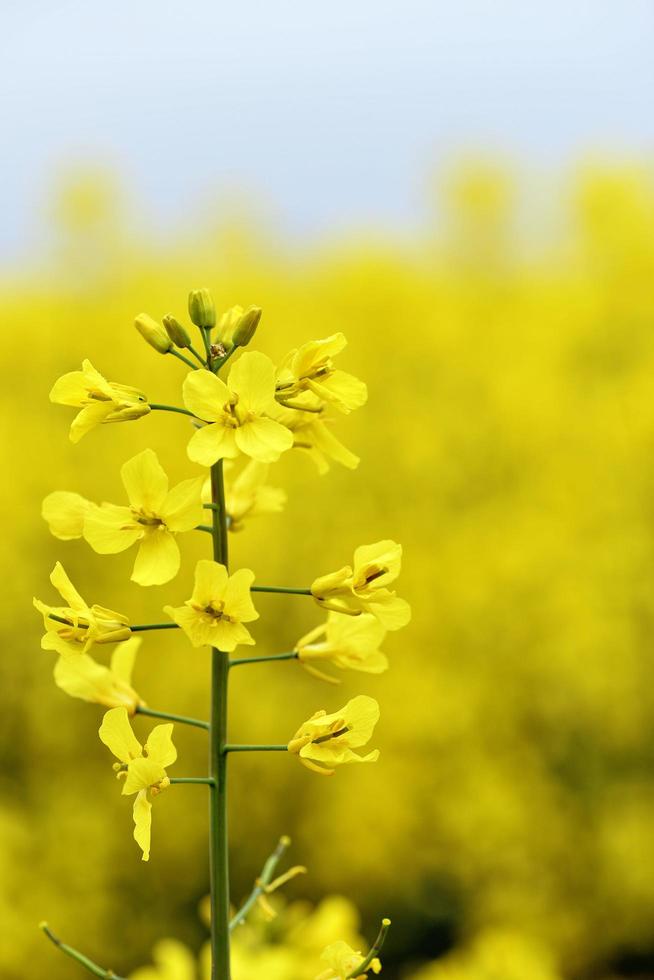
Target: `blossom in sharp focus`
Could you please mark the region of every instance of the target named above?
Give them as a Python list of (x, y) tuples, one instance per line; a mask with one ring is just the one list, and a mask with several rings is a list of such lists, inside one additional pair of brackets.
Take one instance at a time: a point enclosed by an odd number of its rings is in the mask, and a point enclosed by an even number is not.
[(180, 563), (180, 551), (175, 537), (177, 533), (189, 531), (202, 523), (203, 513), (201, 495), (203, 476), (183, 481), (169, 490), (168, 479), (155, 453), (147, 448), (122, 466), (121, 475), (129, 501), (129, 507), (104, 503), (100, 506), (94, 505), (87, 514), (84, 521), (83, 536), (93, 549), (100, 554), (112, 554), (120, 552), (138, 542), (138, 550), (131, 579), (143, 586), (164, 584), (177, 574)]
[(109, 667), (97, 663), (90, 655), (82, 653), (75, 657), (60, 656), (54, 668), (54, 679), (58, 687), (70, 696), (111, 708), (124, 706), (130, 715), (134, 714), (138, 706), (145, 704), (131, 685), (131, 678), (136, 654), (142, 641), (140, 637), (133, 636), (117, 646), (113, 651)]
[(66, 606), (51, 606), (35, 598), (32, 603), (43, 616), (45, 631), (41, 641), (41, 648), (49, 650), (54, 650), (64, 657), (84, 655), (95, 644), (115, 643), (127, 640), (131, 635), (127, 616), (95, 604), (89, 607), (73, 585), (61, 564), (57, 562), (50, 576), (50, 581), (65, 601)]
[(94, 506), (91, 501), (74, 492), (62, 491), (55, 491), (46, 496), (43, 501), (41, 515), (48, 524), (51, 534), (61, 540), (74, 540), (82, 537), (85, 517)]
[[(260, 463), (251, 459), (238, 475), (234, 476), (226, 468), (225, 475), (225, 502), (229, 531), (236, 532), (242, 530), (247, 522), (252, 518), (282, 511), (287, 499), (286, 493), (283, 489), (270, 486), (266, 484), (269, 468), (268, 464)], [(203, 502), (211, 502), (211, 479), (206, 478), (203, 488)]]
[(194, 647), (208, 645), (227, 653), (233, 652), (237, 645), (251, 645), (255, 642), (243, 624), (260, 618), (252, 603), (250, 590), (255, 574), (248, 569), (240, 569), (230, 576), (224, 565), (204, 558), (196, 564), (194, 589), (191, 598), (181, 607), (164, 606), (164, 611), (181, 627)]
[(303, 450), (313, 461), (322, 476), (330, 469), (328, 460), (332, 460), (350, 469), (355, 469), (361, 460), (345, 446), (334, 434), (331, 427), (333, 420), (317, 413), (299, 409), (293, 409), (277, 405), (276, 410), (271, 413), (274, 418), (290, 430), (293, 436), (293, 449)]
[(165, 769), (177, 759), (177, 751), (172, 741), (173, 723), (158, 725), (153, 728), (143, 747), (133, 734), (126, 707), (115, 707), (106, 713), (99, 731), (100, 738), (120, 762), (114, 766), (118, 779), (124, 780), (122, 795), (137, 795), (133, 806), (134, 838), (142, 850), (144, 862), (149, 860), (151, 833), (151, 815), (152, 799), (171, 784)]
[(333, 678), (314, 670), (314, 664), (328, 662), (342, 669), (350, 669), (373, 673), (380, 673), (388, 669), (388, 658), (379, 648), (386, 634), (386, 630), (374, 616), (367, 614), (355, 617), (345, 616), (339, 613), (329, 612), (326, 623), (317, 627), (298, 640), (295, 646), (300, 662), (313, 672), (329, 680)]
[(362, 406), (367, 401), (367, 389), (366, 384), (354, 376), (334, 367), (333, 358), (344, 349), (348, 342), (342, 333), (337, 333), (324, 339), (309, 342), (296, 349), (290, 351), (283, 360), (277, 371), (276, 398), (282, 404), (292, 402), (300, 395), (310, 392), (322, 401), (331, 404), (340, 411), (346, 413)]
[(405, 626), (411, 619), (410, 605), (386, 587), (400, 575), (402, 547), (392, 540), (384, 540), (371, 545), (361, 546), (355, 550), (353, 566), (345, 566), (337, 571), (317, 578), (311, 586), (311, 591), (318, 604), (329, 610), (350, 615), (359, 615), (366, 612), (376, 617), (386, 630), (395, 630)]
[[(344, 941), (340, 940), (327, 946), (321, 955), (321, 959), (328, 964), (328, 969), (319, 975), (315, 980), (346, 980), (350, 977), (357, 977), (366, 980), (367, 973), (356, 974), (356, 969), (365, 962), (365, 957), (359, 952), (354, 950)], [(377, 974), (381, 973), (381, 961), (375, 957), (366, 968)]]
[(352, 750), (362, 746), (369, 741), (379, 717), (379, 706), (376, 700), (363, 694), (351, 699), (340, 711), (328, 714), (323, 709), (317, 712), (301, 726), (288, 744), (288, 751), (299, 755), (301, 761), (307, 768), (324, 775), (332, 775), (335, 767), (341, 764), (376, 761), (380, 751), (374, 750), (363, 757)]
[(135, 388), (107, 381), (93, 366), (87, 358), (82, 365), (82, 370), (65, 374), (56, 381), (50, 393), (50, 400), (55, 403), (81, 409), (70, 426), (70, 440), (76, 444), (89, 430), (102, 423), (118, 422), (138, 419), (150, 412), (150, 407), (144, 394)]
[(194, 371), (185, 378), (183, 389), (184, 401), (187, 409), (206, 424), (194, 433), (188, 446), (190, 460), (209, 467), (222, 458), (236, 458), (240, 452), (261, 462), (274, 462), (285, 451), (292, 447), (293, 435), (281, 424), (269, 416), (274, 411), (275, 369), (269, 358), (258, 352), (245, 352), (231, 368), (226, 383), (207, 370)]

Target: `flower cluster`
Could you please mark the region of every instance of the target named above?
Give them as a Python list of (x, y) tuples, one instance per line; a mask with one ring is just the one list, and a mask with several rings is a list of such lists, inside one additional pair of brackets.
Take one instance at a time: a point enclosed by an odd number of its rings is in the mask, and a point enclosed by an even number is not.
[[(166, 623), (135, 624), (124, 614), (84, 601), (58, 562), (50, 578), (65, 604), (55, 607), (34, 599), (44, 623), (43, 648), (58, 653), (54, 674), (57, 685), (69, 695), (107, 707), (98, 735), (117, 759), (114, 767), (124, 795), (133, 795), (134, 836), (146, 862), (150, 855), (152, 801), (169, 786), (192, 782), (208, 785), (212, 810), (211, 888), (217, 902), (212, 923), (212, 956), (226, 957), (229, 906), (225, 904), (226, 864), (215, 857), (225, 842), (226, 755), (235, 751), (288, 751), (313, 772), (329, 776), (342, 764), (376, 761), (380, 751), (357, 752), (369, 743), (380, 715), (376, 699), (366, 695), (353, 696), (340, 710), (317, 710), (284, 745), (231, 745), (226, 738), (228, 668), (268, 660), (295, 660), (313, 675), (334, 683), (338, 678), (322, 669), (325, 665), (372, 674), (387, 670), (388, 660), (380, 648), (387, 634), (409, 623), (410, 607), (389, 588), (401, 571), (401, 547), (390, 539), (356, 548), (352, 565), (317, 577), (309, 589), (256, 585), (253, 571), (242, 567), (230, 573), (227, 563), (227, 531), (240, 531), (255, 517), (280, 511), (287, 500), (283, 491), (268, 484), (269, 466), (294, 448), (308, 452), (324, 473), (329, 458), (353, 468), (359, 460), (335, 438), (333, 420), (362, 406), (368, 397), (365, 383), (334, 365), (347, 343), (342, 333), (307, 343), (287, 353), (277, 366), (263, 353), (239, 350), (251, 342), (262, 315), (258, 308), (233, 307), (218, 318), (209, 290), (195, 290), (189, 296), (189, 316), (199, 329), (204, 353), (198, 353), (185, 326), (170, 313), (159, 323), (144, 313), (135, 319), (138, 332), (158, 354), (172, 355), (189, 368), (181, 386), (182, 406), (159, 405), (134, 388), (106, 381), (89, 362), (58, 380), (51, 391), (51, 401), (80, 409), (69, 431), (74, 442), (100, 423), (134, 420), (159, 411), (185, 416), (189, 429), (187, 458), (203, 469), (172, 487), (153, 449), (145, 448), (120, 468), (127, 503), (95, 503), (75, 492), (55, 490), (44, 499), (42, 513), (53, 535), (64, 542), (82, 538), (101, 556), (137, 548), (131, 579), (143, 587), (171, 582), (180, 569), (179, 535), (196, 530), (210, 535), (213, 557), (197, 561), (192, 595), (180, 605), (165, 605)], [(210, 722), (151, 709), (131, 685), (138, 638), (135, 633), (179, 628), (194, 648), (209, 647), (213, 662)], [(291, 653), (233, 658), (237, 648), (256, 644), (248, 626), (259, 618), (252, 597), (257, 591), (312, 596), (327, 618), (296, 642)], [(177, 760), (172, 721), (205, 729), (211, 742), (210, 772), (202, 777), (168, 777), (167, 769)], [(341, 940), (325, 949), (326, 977), (355, 976), (358, 967), (378, 972), (379, 960), (359, 954)], [(168, 721), (154, 726), (142, 745), (131, 727), (130, 718), (140, 714)], [(109, 644), (113, 648), (108, 666), (95, 660), (89, 653)], [(267, 882), (268, 891), (289, 877)]]

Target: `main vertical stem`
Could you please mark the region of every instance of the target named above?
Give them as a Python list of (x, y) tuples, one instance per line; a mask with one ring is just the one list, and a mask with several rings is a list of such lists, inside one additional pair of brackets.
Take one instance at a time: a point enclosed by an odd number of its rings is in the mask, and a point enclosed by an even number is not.
[[(230, 908), (229, 889), (227, 806), (227, 754), (223, 750), (227, 740), (227, 708), (229, 657), (214, 647), (211, 652), (212, 668), (210, 747), (209, 772), (215, 781), (210, 790), (210, 875), (212, 980), (230, 980), (229, 923)], [(222, 463), (222, 459), (211, 468), (212, 501), (215, 506), (212, 510), (213, 560), (228, 566), (227, 528)]]

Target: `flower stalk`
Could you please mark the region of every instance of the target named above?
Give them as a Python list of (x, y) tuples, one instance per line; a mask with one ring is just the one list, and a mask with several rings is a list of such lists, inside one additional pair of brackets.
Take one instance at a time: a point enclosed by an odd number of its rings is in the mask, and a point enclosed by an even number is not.
[(138, 705), (135, 710), (135, 714), (140, 714), (151, 717), (171, 721), (190, 726), (209, 730), (210, 726), (209, 722), (202, 720), (182, 715), (152, 709), (144, 705)]
[(51, 931), (47, 923), (40, 923), (40, 928), (51, 942), (62, 952), (86, 968), (87, 971), (97, 977), (104, 978), (107, 980), (126, 980), (113, 971), (104, 969), (74, 948), (63, 942)]

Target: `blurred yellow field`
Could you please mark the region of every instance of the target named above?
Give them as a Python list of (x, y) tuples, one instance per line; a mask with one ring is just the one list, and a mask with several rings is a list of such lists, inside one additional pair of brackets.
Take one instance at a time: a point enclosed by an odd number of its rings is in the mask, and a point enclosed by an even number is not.
[[(280, 834), (292, 836), (289, 860), (309, 870), (285, 887), (274, 923), (247, 926), (236, 938), (233, 980), (311, 980), (320, 970), (319, 950), (334, 939), (373, 938), (383, 914), (393, 919), (382, 975), (403, 980), (550, 980), (621, 977), (653, 943), (654, 865), (652, 748), (654, 600), (654, 183), (646, 169), (589, 168), (569, 180), (547, 234), (525, 236), (520, 222), (531, 207), (507, 173), (481, 165), (458, 169), (442, 195), (444, 220), (410, 242), (342, 238), (303, 254), (281, 247), (250, 218), (212, 221), (162, 247), (144, 228), (135, 236), (121, 194), (96, 175), (61, 190), (55, 203), (56, 258), (25, 263), (1, 284), (4, 566), (5, 570), (0, 728), (5, 766), (0, 818), (0, 977), (73, 977), (75, 968), (44, 941), (36, 926), (44, 918), (66, 939), (125, 976), (146, 963), (155, 944), (166, 936), (199, 953), (207, 937), (198, 908), (206, 892), (206, 802), (199, 786), (161, 798), (152, 861), (142, 865), (97, 732), (101, 712), (65, 697), (52, 680), (54, 656), (39, 649), (40, 624), (30, 598), (50, 596), (49, 572), (58, 559), (77, 581), (138, 622), (161, 620), (161, 606), (186, 600), (204, 540), (185, 541), (181, 574), (169, 585), (140, 590), (128, 584), (133, 555), (100, 558), (81, 542), (51, 538), (40, 516), (41, 500), (53, 490), (74, 490), (96, 500), (120, 500), (119, 466), (150, 445), (175, 483), (197, 473), (184, 454), (186, 419), (159, 415), (128, 425), (98, 427), (76, 446), (68, 442), (69, 413), (47, 401), (53, 381), (88, 357), (105, 376), (135, 386), (157, 402), (175, 404), (185, 368), (149, 350), (132, 328), (135, 313), (183, 315), (189, 286), (211, 286), (221, 310), (238, 303), (264, 307), (257, 345), (277, 363), (291, 346), (342, 330), (350, 341), (342, 364), (369, 384), (369, 403), (341, 426), (337, 435), (362, 460), (356, 473), (335, 463), (323, 476), (303, 453), (288, 453), (271, 470), (271, 483), (289, 494), (283, 512), (260, 518), (230, 538), (235, 563), (256, 569), (259, 580), (301, 587), (348, 560), (357, 544), (391, 537), (405, 547), (401, 592), (414, 608), (411, 626), (385, 640), (390, 672), (366, 678), (365, 690), (382, 703), (377, 766), (351, 767), (324, 781), (283, 757), (244, 754), (230, 759), (233, 895), (245, 897)], [(234, 741), (285, 743), (316, 708), (334, 709), (361, 691), (361, 675), (343, 672), (341, 686), (324, 684), (292, 661), (239, 671), (232, 684), (231, 735)], [(176, 636), (148, 634), (139, 653), (133, 681), (152, 707), (207, 717), (208, 660)], [(262, 654), (287, 650), (318, 623), (315, 607), (296, 598), (260, 595), (251, 631)], [(187, 772), (205, 772), (207, 747), (198, 731), (176, 732)], [(134, 974), (136, 980), (193, 980), (186, 953), (174, 946), (169, 972)]]

